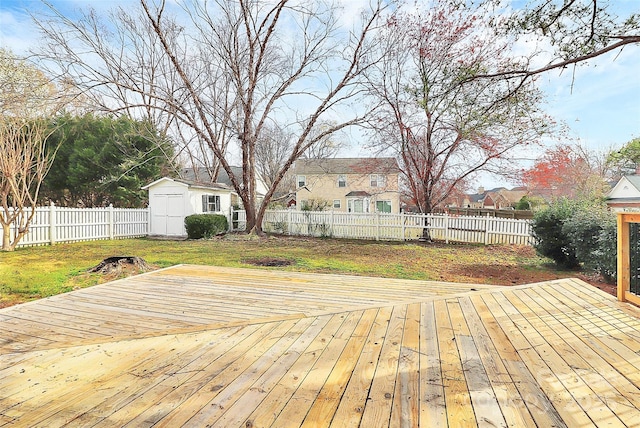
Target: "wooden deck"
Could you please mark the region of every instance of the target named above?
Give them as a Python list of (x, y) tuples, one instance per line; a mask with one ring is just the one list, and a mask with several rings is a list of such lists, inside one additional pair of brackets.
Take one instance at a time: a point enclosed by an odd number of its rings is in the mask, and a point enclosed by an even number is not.
[(488, 286), (195, 266), (180, 266), (0, 310), (0, 426), (176, 426), (263, 427), (336, 426), (385, 427), (490, 426), (537, 427), (640, 426), (640, 311), (580, 281), (569, 279), (507, 288)]

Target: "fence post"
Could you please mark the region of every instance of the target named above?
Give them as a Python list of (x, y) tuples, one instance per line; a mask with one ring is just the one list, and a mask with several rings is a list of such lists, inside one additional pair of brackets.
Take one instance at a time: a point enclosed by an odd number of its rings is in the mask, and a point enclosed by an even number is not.
[(405, 213), (403, 212), (401, 212), (401, 219), (400, 217), (401, 225), (401, 234), (402, 241), (406, 241), (406, 224)]
[(292, 210), (288, 210), (287, 213), (287, 234), (290, 235), (292, 234), (292, 216), (293, 212)]
[(449, 218), (448, 213), (445, 212), (444, 217), (444, 227), (445, 239), (445, 243), (448, 244), (449, 242)]
[(488, 212), (486, 215), (485, 226), (484, 246), (489, 244), (490, 222), (490, 215)]
[(329, 231), (330, 233), (330, 237), (333, 237), (334, 233), (334, 211), (332, 208), (330, 215), (330, 227)]
[(49, 209), (49, 235), (50, 245), (55, 245), (56, 241), (56, 221), (55, 223), (56, 216), (55, 212), (56, 212), (55, 208), (56, 208), (54, 203), (55, 202), (51, 201)]
[(114, 240), (114, 208), (112, 204), (111, 203), (108, 207), (107, 211), (108, 215), (108, 235), (110, 240)]

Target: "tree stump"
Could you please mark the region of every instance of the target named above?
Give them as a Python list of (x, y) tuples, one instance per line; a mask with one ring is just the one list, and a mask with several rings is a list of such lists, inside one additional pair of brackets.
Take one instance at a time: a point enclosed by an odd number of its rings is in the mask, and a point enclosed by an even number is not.
[(98, 273), (109, 274), (121, 272), (124, 267), (129, 267), (136, 268), (140, 271), (145, 272), (152, 270), (145, 260), (139, 257), (131, 256), (115, 256), (106, 258), (102, 262), (87, 271), (91, 273)]

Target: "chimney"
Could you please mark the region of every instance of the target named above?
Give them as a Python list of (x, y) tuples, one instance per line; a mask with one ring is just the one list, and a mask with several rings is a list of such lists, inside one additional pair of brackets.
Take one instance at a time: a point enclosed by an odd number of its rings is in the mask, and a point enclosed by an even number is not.
[(480, 186), (478, 189), (478, 194), (484, 194), (485, 192), (485, 191), (484, 187)]

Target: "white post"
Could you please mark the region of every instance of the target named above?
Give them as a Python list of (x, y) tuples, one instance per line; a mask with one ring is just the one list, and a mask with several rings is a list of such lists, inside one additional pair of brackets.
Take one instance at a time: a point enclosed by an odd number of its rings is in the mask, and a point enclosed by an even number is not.
[(114, 240), (114, 208), (112, 204), (110, 204), (107, 211), (108, 215), (108, 235), (110, 240)]
[(229, 209), (228, 218), (227, 216), (228, 222), (228, 232), (231, 232), (233, 229), (233, 206), (230, 206)]
[(330, 237), (333, 237), (334, 233), (334, 211), (332, 208), (330, 215), (330, 230), (329, 228), (330, 233)]
[(147, 208), (146, 209), (147, 221), (147, 225), (146, 236), (152, 235), (151, 234), (151, 208), (149, 207)]
[(292, 210), (288, 210), (287, 213), (287, 234), (290, 235), (292, 234), (292, 217), (293, 213)]
[(445, 243), (448, 244), (449, 242), (449, 218), (448, 213), (445, 213), (444, 216), (444, 227), (445, 239)]
[(378, 212), (376, 212), (376, 241), (379, 241), (380, 237), (380, 213)]
[(406, 226), (405, 221), (406, 223), (405, 213), (403, 212), (401, 212), (401, 219), (400, 217), (401, 223), (401, 234), (402, 241), (406, 241)]
[(490, 220), (490, 217), (488, 212), (486, 215), (485, 226), (484, 246), (489, 244)]
[(53, 203), (53, 200), (50, 204), (49, 215), (49, 235), (50, 243), (51, 245), (55, 245), (56, 241), (56, 221), (55, 223), (56, 216), (55, 211), (56, 213), (54, 201)]

